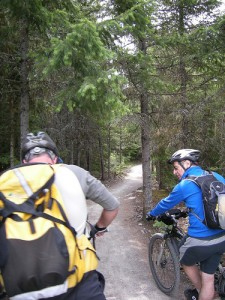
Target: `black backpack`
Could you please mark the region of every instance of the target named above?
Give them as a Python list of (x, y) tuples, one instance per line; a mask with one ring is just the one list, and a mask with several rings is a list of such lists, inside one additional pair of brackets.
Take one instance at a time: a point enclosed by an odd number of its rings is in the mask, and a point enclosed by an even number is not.
[[(212, 229), (225, 229), (225, 184), (216, 179), (212, 172), (208, 171), (205, 171), (205, 174), (200, 176), (189, 176), (185, 179), (192, 181), (198, 185), (201, 189), (203, 198), (204, 214), (204, 219), (202, 222), (207, 226)], [(200, 218), (197, 215), (195, 216)]]

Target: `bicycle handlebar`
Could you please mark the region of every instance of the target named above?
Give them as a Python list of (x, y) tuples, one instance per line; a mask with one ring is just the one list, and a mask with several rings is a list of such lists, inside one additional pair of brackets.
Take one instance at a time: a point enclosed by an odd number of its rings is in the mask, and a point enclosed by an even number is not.
[(156, 220), (161, 221), (167, 225), (172, 225), (177, 222), (175, 221), (182, 217), (185, 218), (188, 216), (188, 211), (187, 209), (183, 210), (177, 209), (172, 209), (156, 217)]

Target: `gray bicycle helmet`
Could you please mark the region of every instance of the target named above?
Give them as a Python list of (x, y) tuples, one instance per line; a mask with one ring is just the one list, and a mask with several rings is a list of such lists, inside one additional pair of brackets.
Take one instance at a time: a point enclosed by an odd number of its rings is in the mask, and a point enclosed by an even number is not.
[(168, 161), (168, 163), (172, 164), (175, 160), (176, 161), (180, 162), (184, 160), (189, 160), (193, 162), (197, 162), (198, 161), (200, 156), (200, 152), (199, 150), (191, 149), (183, 149), (176, 151), (171, 157)]
[(47, 133), (43, 132), (38, 132), (36, 136), (32, 133), (28, 133), (25, 138), (22, 144), (22, 158), (24, 158), (26, 154), (30, 152), (33, 148), (34, 150), (34, 154), (38, 155), (39, 154), (49, 150), (53, 152), (57, 157), (58, 155), (58, 150), (55, 144), (52, 140), (48, 135)]

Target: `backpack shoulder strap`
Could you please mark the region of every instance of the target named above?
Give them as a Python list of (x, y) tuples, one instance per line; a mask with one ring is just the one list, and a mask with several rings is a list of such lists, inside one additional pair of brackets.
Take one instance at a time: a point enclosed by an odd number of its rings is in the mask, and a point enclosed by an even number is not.
[[(49, 165), (45, 165), (43, 171), (41, 169), (38, 173), (36, 172), (35, 179), (39, 179), (41, 176), (41, 183), (36, 185), (35, 189), (31, 189), (31, 183), (27, 176), (32, 170), (27, 169), (25, 173), (21, 171), (26, 169), (19, 167), (10, 169), (1, 175), (0, 180), (1, 184), (0, 193), (1, 207), (0, 214), (4, 219), (15, 212), (29, 213), (33, 214), (35, 200), (42, 194), (48, 191), (51, 187), (54, 181), (55, 173), (54, 169)], [(10, 191), (19, 188), (17, 187), (21, 186), (20, 190), (23, 195), (24, 200), (22, 202), (15, 198), (20, 198), (12, 195), (14, 194)], [(46, 176), (45, 180), (42, 172), (46, 171), (46, 167), (51, 169)], [(22, 166), (25, 167), (29, 168), (28, 164)]]
[(206, 171), (205, 169), (204, 174), (198, 176), (192, 175), (191, 175), (183, 179), (185, 180), (189, 180), (195, 183), (200, 187), (201, 187), (201, 184), (203, 180), (204, 180), (206, 176), (214, 177), (213, 173), (211, 171), (207, 170)]
[(185, 180), (189, 180), (195, 182), (193, 183), (197, 183), (196, 180), (198, 176), (195, 176), (191, 175), (183, 179)]

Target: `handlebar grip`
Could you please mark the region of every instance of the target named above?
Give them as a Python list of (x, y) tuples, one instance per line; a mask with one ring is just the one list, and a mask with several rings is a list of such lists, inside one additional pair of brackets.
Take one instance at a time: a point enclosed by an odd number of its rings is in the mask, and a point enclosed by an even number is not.
[(146, 214), (146, 219), (147, 221), (151, 221), (152, 219), (152, 221), (156, 220), (156, 217), (153, 216), (149, 214)]
[(174, 221), (172, 217), (170, 216), (172, 215), (163, 214), (157, 217), (158, 222), (159, 221), (161, 221), (167, 225), (171, 225), (174, 224)]

